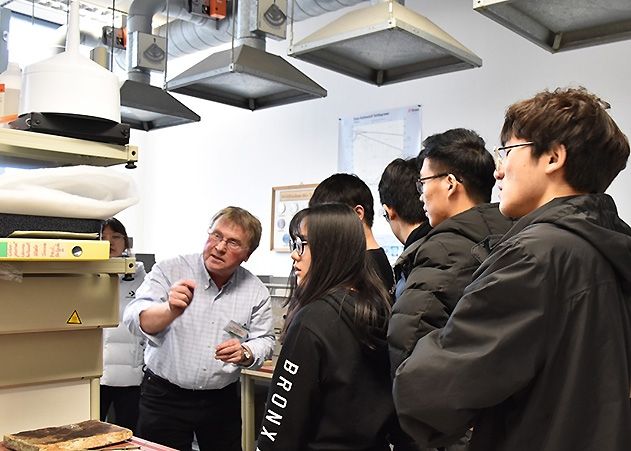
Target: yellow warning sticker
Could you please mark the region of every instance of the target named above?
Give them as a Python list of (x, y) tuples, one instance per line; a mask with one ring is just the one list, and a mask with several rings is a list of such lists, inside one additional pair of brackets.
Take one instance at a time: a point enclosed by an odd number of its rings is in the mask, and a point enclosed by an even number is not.
[(82, 322), (78, 314), (77, 310), (74, 310), (73, 312), (67, 321), (67, 324), (82, 324)]

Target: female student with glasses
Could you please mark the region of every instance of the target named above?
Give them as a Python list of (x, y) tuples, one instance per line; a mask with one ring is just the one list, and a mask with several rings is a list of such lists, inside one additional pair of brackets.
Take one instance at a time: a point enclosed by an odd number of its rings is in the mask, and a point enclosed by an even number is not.
[(319, 205), (300, 211), (290, 225), (294, 289), (288, 304), (288, 313), (283, 332), (283, 346), (275, 369), (257, 445), (259, 450), (314, 450), (321, 449), (379, 451), (390, 450), (386, 438), (395, 417), (391, 393), (386, 337), (387, 323), (390, 311), (388, 294), (366, 260), (365, 239), (361, 222), (352, 208), (342, 204), (333, 203)]
[[(115, 328), (104, 328), (103, 333), (103, 374), (100, 380), (100, 417), (102, 421), (107, 421), (130, 429), (135, 432), (139, 414), (140, 386), (143, 377), (144, 349), (146, 340), (130, 333), (122, 323), (123, 313), (126, 307), (135, 298), (135, 292), (142, 283), (146, 275), (142, 262), (136, 262), (135, 274), (130, 277), (120, 275), (119, 288), (119, 312), (121, 323)], [(130, 241), (125, 227), (117, 218), (109, 218), (102, 225), (102, 239), (110, 242), (110, 257), (120, 257), (130, 255), (131, 250)]]

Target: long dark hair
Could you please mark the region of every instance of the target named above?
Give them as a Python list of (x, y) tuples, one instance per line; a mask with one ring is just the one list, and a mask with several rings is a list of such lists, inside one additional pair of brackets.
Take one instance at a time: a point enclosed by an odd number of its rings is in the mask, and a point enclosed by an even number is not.
[(103, 222), (101, 230), (103, 230), (107, 227), (111, 228), (113, 232), (121, 234), (124, 238), (125, 245), (125, 249), (130, 249), (130, 245), (129, 238), (124, 225), (117, 219), (112, 217), (108, 219)]
[[(288, 302), (288, 311), (283, 332), (283, 338), (296, 314), (301, 308), (325, 296), (341, 290), (354, 291), (357, 295), (348, 298), (354, 300), (354, 320), (360, 341), (372, 348), (376, 330), (380, 335), (386, 330), (390, 309), (389, 296), (367, 259), (366, 252), (366, 243), (362, 223), (354, 210), (346, 205), (338, 203), (329, 203), (311, 207), (298, 212), (290, 224), (290, 234), (292, 239), (301, 238), (307, 240), (311, 256), (310, 267), (302, 283), (294, 289)], [(302, 223), (306, 224), (308, 237), (300, 235), (300, 227)], [(292, 272), (291, 279), (296, 280)]]

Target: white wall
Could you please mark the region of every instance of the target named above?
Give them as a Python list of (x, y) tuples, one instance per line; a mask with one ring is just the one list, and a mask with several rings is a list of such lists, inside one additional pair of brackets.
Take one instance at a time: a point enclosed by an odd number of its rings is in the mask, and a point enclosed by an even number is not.
[[(407, 1), (407, 6), (427, 16), (483, 59), (483, 68), (442, 75), (379, 88), (287, 57), (289, 61), (328, 90), (328, 98), (252, 112), (184, 96), (177, 97), (202, 117), (201, 123), (133, 134), (133, 139), (140, 147), (139, 167), (134, 173), (141, 191), (141, 203), (120, 215), (134, 236), (136, 252), (155, 252), (158, 260), (174, 254), (201, 251), (210, 215), (227, 204), (245, 207), (261, 219), (264, 229), (261, 244), (246, 266), (258, 274), (286, 275), (290, 269), (289, 255), (269, 252), (271, 186), (318, 182), (336, 171), (338, 118), (394, 107), (422, 104), (422, 137), (456, 127), (466, 127), (478, 131), (492, 148), (497, 142), (505, 108), (516, 100), (529, 97), (541, 89), (582, 84), (612, 104), (611, 113), (625, 133), (631, 133), (631, 40), (553, 55), (472, 10), (470, 0)], [(630, 188), (630, 172), (627, 168), (608, 191), (617, 201), (621, 215), (627, 222), (631, 222), (631, 203), (625, 194)], [(339, 13), (295, 24), (298, 39)], [(284, 56), (288, 42), (268, 43), (268, 50)]]

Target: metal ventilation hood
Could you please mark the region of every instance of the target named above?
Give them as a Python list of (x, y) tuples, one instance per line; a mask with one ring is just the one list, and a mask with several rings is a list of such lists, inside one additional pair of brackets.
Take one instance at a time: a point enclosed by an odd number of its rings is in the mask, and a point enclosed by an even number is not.
[(379, 86), (429, 76), (482, 66), (482, 60), (449, 35), (426, 18), (395, 2), (387, 1), (351, 12), (343, 16), (290, 47), (289, 55), (312, 63)]
[(551, 52), (556, 52), (612, 42), (631, 38), (631, 1), (626, 0), (473, 0), (473, 7), (477, 11)]
[(171, 80), (167, 84), (167, 90), (252, 110), (317, 98), (326, 97), (327, 91), (282, 58), (245, 44), (228, 50), (215, 53)]
[(128, 124), (133, 128), (147, 131), (150, 130), (200, 121), (200, 116), (195, 113), (165, 91), (161, 89), (144, 83), (126, 79), (120, 90), (121, 106), (121, 121)]

